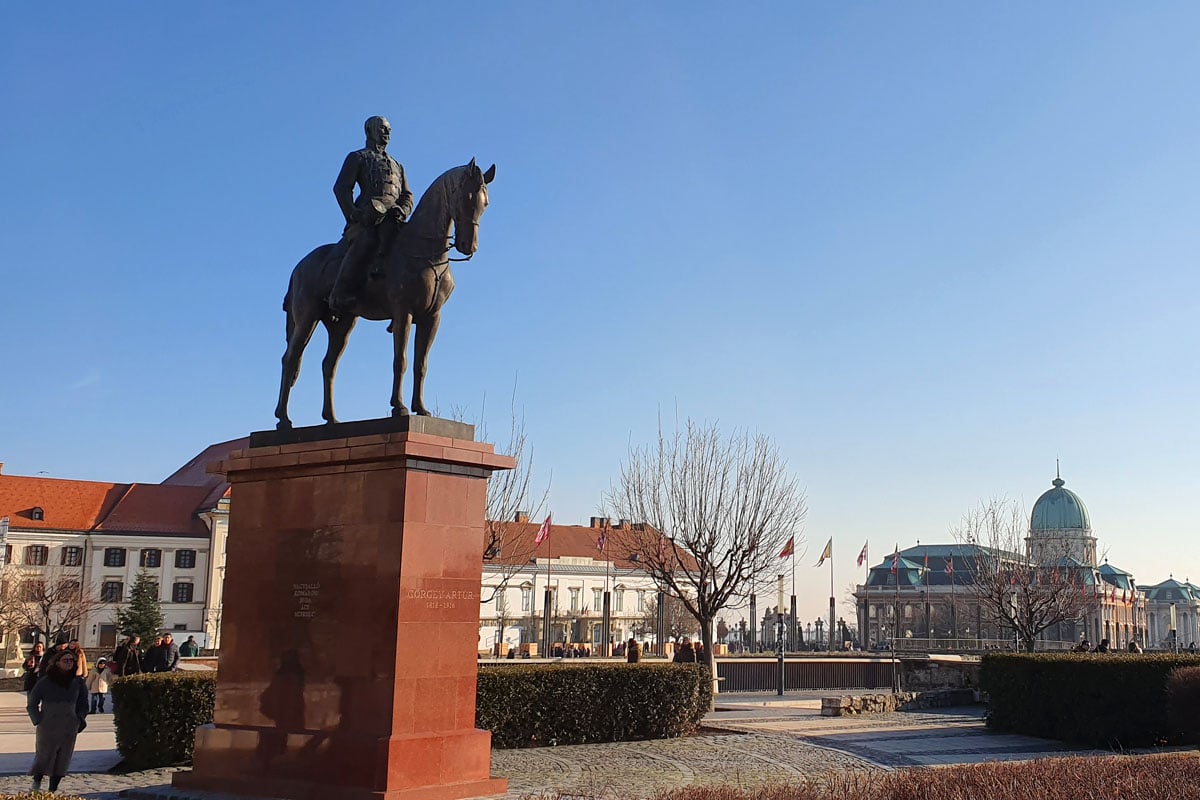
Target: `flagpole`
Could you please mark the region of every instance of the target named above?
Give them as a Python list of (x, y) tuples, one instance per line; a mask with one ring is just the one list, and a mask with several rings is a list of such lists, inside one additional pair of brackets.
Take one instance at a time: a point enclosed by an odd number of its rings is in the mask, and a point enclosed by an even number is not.
[(799, 650), (799, 637), (797, 633), (799, 626), (797, 615), (797, 603), (795, 585), (795, 564), (796, 556), (794, 546), (791, 556), (792, 585), (790, 611), (791, 620), (790, 629), (789, 642), (794, 650)]
[(871, 645), (871, 628), (870, 613), (871, 609), (870, 598), (870, 584), (869, 582), (871, 569), (869, 562), (870, 560), (867, 545), (865, 543), (863, 551), (865, 555), (864, 561), (866, 568), (865, 590), (866, 602), (866, 611), (863, 623), (863, 628), (865, 628), (865, 636), (860, 629), (860, 635), (861, 645), (869, 649)]
[(835, 615), (834, 572), (834, 564), (832, 542), (831, 536), (830, 545), (830, 627), (830, 652), (834, 652), (834, 645), (835, 639), (834, 635)]

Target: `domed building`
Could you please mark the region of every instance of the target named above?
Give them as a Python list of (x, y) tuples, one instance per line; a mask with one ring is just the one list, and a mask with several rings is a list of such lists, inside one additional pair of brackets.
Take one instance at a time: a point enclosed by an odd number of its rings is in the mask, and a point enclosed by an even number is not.
[(1097, 567), (1096, 539), (1093, 535), (1089, 516), (1085, 505), (1079, 496), (1065, 487), (1065, 482), (1059, 474), (1052, 482), (1052, 488), (1043, 493), (1034, 504), (1030, 517), (1029, 535), (1026, 539), (1027, 551), (1031, 559), (1037, 563), (1044, 564), (1064, 558), (1068, 558), (1087, 566)]
[[(859, 626), (867, 642), (895, 641), (898, 648), (959, 650), (1003, 646), (1012, 635), (988, 619), (973, 579), (977, 560), (985, 556), (989, 563), (1011, 565), (1026, 569), (1036, 567), (1052, 581), (1072, 585), (1075, 606), (1087, 606), (1081, 617), (1054, 624), (1038, 636), (1038, 649), (1068, 649), (1086, 637), (1093, 646), (1105, 638), (1113, 649), (1125, 649), (1132, 640), (1142, 645), (1157, 643), (1155, 637), (1147, 637), (1147, 598), (1130, 573), (1097, 558), (1097, 543), (1085, 503), (1057, 474), (1050, 487), (1033, 504), (1023, 553), (996, 551), (973, 542), (917, 546), (900, 550), (869, 571), (866, 583), (857, 587)], [(1200, 639), (1200, 589), (1194, 595), (1197, 608), (1177, 609), (1194, 626)]]

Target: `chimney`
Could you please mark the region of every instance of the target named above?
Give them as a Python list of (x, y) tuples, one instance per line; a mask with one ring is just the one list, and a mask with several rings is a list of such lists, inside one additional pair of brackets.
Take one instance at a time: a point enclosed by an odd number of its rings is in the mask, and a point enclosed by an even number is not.
[(0, 462), (0, 474), (2, 474), (3, 466), (3, 462)]
[(630, 520), (624, 518), (619, 520), (617, 527), (622, 528), (630, 528)]
[(514, 515), (514, 521), (518, 523), (525, 523), (529, 522), (529, 513), (526, 511), (516, 511)]
[(595, 529), (599, 529), (605, 527), (609, 522), (609, 518), (594, 516), (590, 518), (590, 528)]

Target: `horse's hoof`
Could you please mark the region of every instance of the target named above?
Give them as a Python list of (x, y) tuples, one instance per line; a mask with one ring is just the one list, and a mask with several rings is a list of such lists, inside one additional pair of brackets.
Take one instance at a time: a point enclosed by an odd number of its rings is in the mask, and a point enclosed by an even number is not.
[(290, 419), (281, 419), (277, 422), (276, 429), (279, 430), (288, 430), (292, 429), (293, 425)]
[(333, 425), (338, 424), (338, 421), (334, 418), (326, 418), (325, 423), (327, 425)]
[(409, 416), (409, 410), (405, 407), (402, 406), (397, 408), (393, 408), (391, 414), (392, 417), (402, 417)]

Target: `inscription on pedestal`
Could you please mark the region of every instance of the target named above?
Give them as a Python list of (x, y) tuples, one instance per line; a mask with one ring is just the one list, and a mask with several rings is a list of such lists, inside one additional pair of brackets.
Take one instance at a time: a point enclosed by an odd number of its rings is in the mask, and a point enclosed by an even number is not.
[(293, 597), (297, 603), (292, 617), (299, 619), (314, 619), (317, 615), (315, 603), (320, 593), (321, 584), (317, 582), (309, 583), (292, 583)]
[(478, 602), (478, 593), (468, 590), (409, 589), (405, 591), (405, 596), (422, 604), (424, 608), (433, 610), (454, 609), (458, 601), (464, 601)]

